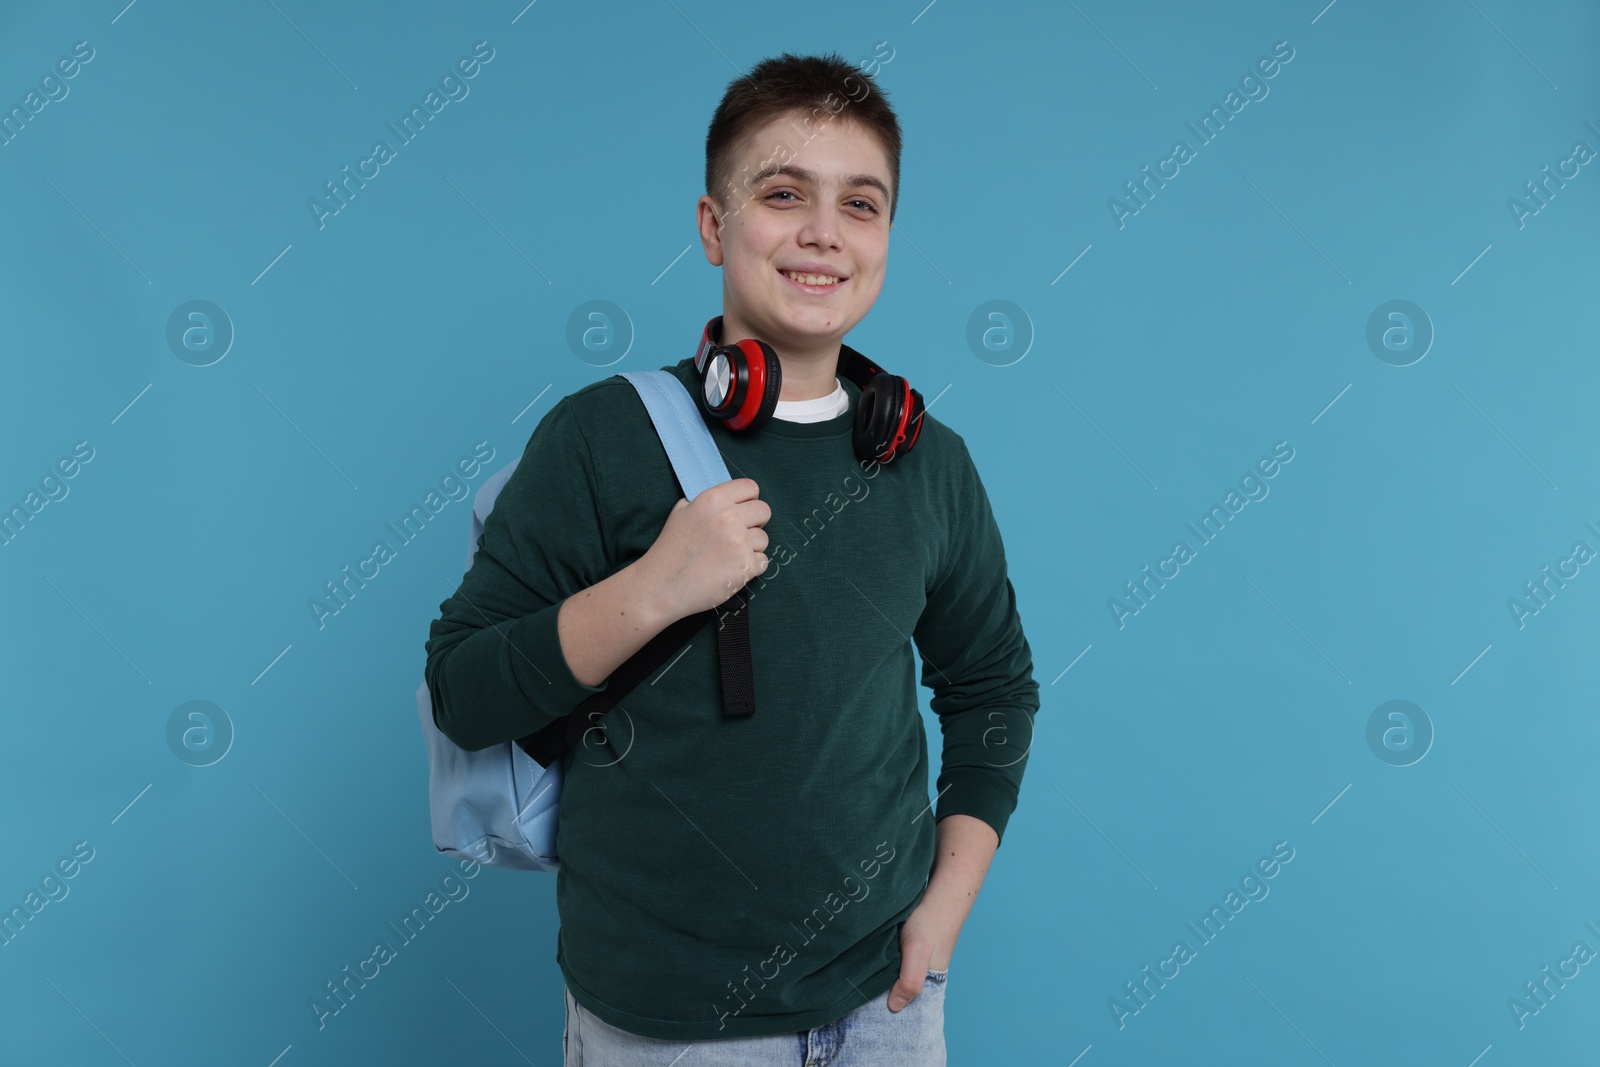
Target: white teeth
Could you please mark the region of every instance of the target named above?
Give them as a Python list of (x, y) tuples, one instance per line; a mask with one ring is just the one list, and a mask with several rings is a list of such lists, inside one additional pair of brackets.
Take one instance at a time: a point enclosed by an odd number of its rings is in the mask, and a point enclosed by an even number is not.
[(825, 285), (837, 283), (839, 279), (833, 276), (809, 274), (803, 274), (796, 272), (784, 271), (785, 276), (800, 283), (810, 285)]

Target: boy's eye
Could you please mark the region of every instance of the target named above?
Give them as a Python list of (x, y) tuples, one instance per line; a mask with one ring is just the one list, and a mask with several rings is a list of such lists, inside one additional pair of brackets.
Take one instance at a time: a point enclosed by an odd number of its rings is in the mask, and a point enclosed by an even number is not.
[[(875, 214), (879, 213), (877, 208), (870, 202), (862, 198), (855, 198), (847, 203), (860, 209), (865, 210)], [(763, 200), (771, 200), (783, 196), (795, 197), (794, 191), (786, 189), (780, 189), (766, 195)]]

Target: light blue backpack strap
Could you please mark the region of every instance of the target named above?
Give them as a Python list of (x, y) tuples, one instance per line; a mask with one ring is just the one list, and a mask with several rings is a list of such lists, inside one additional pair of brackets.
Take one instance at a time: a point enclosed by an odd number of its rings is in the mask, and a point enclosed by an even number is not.
[(726, 465), (693, 398), (680, 379), (667, 370), (620, 372), (637, 390), (648, 411), (675, 471), (686, 499), (692, 501), (702, 490), (730, 479)]

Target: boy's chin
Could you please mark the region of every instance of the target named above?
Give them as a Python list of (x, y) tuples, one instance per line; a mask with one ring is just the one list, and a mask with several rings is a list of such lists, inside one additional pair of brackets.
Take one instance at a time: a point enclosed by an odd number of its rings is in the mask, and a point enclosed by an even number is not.
[(763, 319), (796, 339), (824, 340), (840, 337), (859, 320), (860, 316), (850, 317), (854, 309), (846, 307), (826, 307), (814, 304), (809, 306), (797, 306), (787, 303), (780, 303), (764, 309)]
[(824, 344), (840, 340), (849, 329), (839, 317), (803, 316), (792, 318), (781, 313), (771, 316), (775, 326), (775, 334), (790, 343), (811, 344)]

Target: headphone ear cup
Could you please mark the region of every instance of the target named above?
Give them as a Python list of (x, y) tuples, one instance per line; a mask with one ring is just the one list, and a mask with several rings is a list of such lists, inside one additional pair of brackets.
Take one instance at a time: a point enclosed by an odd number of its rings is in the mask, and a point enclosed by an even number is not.
[(923, 398), (918, 390), (914, 388), (909, 390), (912, 398), (912, 409), (906, 425), (906, 439), (900, 446), (896, 454), (902, 455), (908, 454), (916, 444), (922, 428), (925, 409)]
[(738, 378), (735, 354), (718, 346), (713, 346), (707, 354), (699, 379), (699, 388), (696, 395), (702, 409), (705, 414), (725, 424), (731, 413), (730, 409)]
[(781, 394), (782, 380), (781, 362), (772, 346), (758, 340), (750, 339), (739, 343), (747, 355), (753, 381), (758, 374), (764, 382), (762, 394), (754, 416), (748, 429), (758, 430), (772, 417)]
[(881, 371), (871, 377), (861, 391), (853, 428), (853, 447), (859, 459), (888, 463), (899, 453), (884, 454), (891, 444), (894, 430), (899, 425), (904, 397), (903, 379)]
[(733, 432), (759, 429), (773, 414), (782, 386), (781, 364), (772, 348), (764, 342), (747, 338), (733, 345), (714, 347), (706, 361), (701, 380), (700, 399), (702, 410)]
[[(858, 407), (853, 443), (859, 458), (886, 463), (906, 455), (911, 451), (920, 435), (924, 405), (922, 395), (900, 376), (880, 372), (869, 379)], [(902, 413), (906, 413), (904, 429), (900, 429)], [(895, 436), (902, 436), (903, 440), (895, 441)]]

